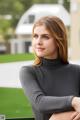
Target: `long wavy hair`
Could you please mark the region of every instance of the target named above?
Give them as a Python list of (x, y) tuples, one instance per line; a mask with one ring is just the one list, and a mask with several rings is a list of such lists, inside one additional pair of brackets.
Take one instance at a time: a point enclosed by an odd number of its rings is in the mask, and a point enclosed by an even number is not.
[[(62, 20), (59, 18), (55, 16), (45, 16), (47, 17), (43, 17), (39, 19), (35, 22), (33, 26), (32, 34), (33, 36), (35, 27), (42, 25), (44, 25), (46, 28), (50, 33), (53, 37), (57, 45), (58, 49), (58, 56), (64, 63), (68, 62), (68, 54), (67, 39), (67, 35), (66, 28)], [(35, 58), (34, 65), (40, 65), (41, 63), (41, 58), (36, 55), (36, 52), (35, 54)]]

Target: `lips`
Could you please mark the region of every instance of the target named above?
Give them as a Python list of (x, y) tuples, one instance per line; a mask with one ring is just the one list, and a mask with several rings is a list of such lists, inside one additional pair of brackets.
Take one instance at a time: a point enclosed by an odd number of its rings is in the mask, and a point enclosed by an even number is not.
[(38, 47), (40, 48), (35, 48), (39, 51), (41, 51), (45, 49), (46, 48), (42, 48)]

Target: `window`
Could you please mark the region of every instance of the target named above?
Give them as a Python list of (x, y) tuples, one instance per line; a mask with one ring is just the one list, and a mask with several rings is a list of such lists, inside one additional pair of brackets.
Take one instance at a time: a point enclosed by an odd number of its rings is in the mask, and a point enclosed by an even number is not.
[(24, 24), (28, 23), (32, 24), (34, 22), (35, 18), (35, 16), (31, 14), (30, 15), (29, 14), (25, 20), (24, 19)]
[(28, 17), (29, 23), (33, 23), (35, 18), (35, 16), (33, 15), (29, 15)]

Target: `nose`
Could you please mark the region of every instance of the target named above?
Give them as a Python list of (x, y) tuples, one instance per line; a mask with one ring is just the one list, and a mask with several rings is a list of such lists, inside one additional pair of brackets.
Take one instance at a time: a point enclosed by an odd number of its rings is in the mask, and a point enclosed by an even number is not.
[(37, 44), (40, 45), (42, 44), (42, 40), (40, 36), (37, 38)]

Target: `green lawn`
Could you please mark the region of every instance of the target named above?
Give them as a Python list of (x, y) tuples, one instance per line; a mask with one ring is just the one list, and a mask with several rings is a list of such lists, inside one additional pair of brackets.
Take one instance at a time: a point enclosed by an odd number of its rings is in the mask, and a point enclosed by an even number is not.
[[(6, 118), (10, 118), (23, 117), (31, 117), (33, 116), (33, 112), (32, 111), (31, 106), (28, 100), (25, 96), (22, 89), (18, 88), (0, 88), (0, 114), (4, 114)], [(32, 60), (34, 59), (34, 55), (32, 54), (16, 54), (14, 55), (9, 54), (5, 55), (0, 55), (0, 63), (12, 62), (19, 61), (23, 61)]]
[(23, 117), (30, 117), (30, 119), (33, 115), (33, 113), (31, 107), (31, 106), (28, 100), (25, 96), (22, 89), (20, 88), (0, 88), (0, 114), (4, 114), (6, 118), (10, 118)]
[(0, 56), (0, 63), (12, 62), (19, 61), (33, 60), (34, 59), (34, 55), (30, 53), (26, 53), (24, 54), (7, 54), (3, 55), (5, 54), (1, 55)]

